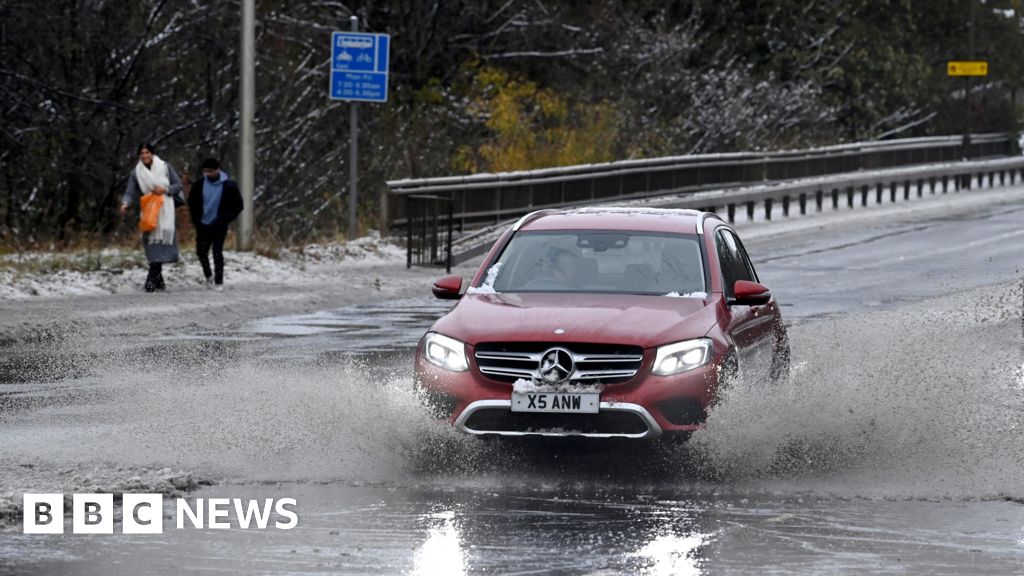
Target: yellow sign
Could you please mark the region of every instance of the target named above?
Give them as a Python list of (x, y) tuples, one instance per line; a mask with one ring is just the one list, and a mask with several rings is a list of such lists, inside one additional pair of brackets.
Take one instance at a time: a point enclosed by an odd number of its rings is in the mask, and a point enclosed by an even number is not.
[(950, 61), (947, 65), (947, 72), (948, 76), (988, 76), (988, 62), (984, 61)]

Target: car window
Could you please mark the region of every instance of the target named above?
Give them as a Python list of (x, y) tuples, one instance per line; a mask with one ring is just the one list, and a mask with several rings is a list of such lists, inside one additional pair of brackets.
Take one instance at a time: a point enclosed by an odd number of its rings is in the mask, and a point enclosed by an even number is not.
[(499, 258), (491, 287), (497, 292), (579, 292), (648, 294), (653, 295), (704, 293), (705, 287), (703, 260), (696, 235), (663, 233), (578, 230), (543, 232), (521, 232), (514, 236)]
[(738, 254), (742, 260), (749, 272), (751, 281), (759, 282), (758, 276), (741, 240), (733, 234), (729, 233), (734, 239), (738, 250)]
[(725, 286), (725, 292), (728, 296), (732, 295), (733, 287), (736, 281), (741, 280), (754, 281), (753, 269), (748, 265), (746, 256), (734, 235), (729, 231), (723, 228), (718, 230), (715, 237), (716, 241), (716, 249)]

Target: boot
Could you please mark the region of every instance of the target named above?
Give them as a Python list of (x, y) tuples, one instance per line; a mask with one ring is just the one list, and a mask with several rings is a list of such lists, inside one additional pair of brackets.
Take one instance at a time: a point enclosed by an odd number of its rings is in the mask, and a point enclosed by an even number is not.
[(151, 263), (144, 286), (144, 292), (151, 293), (163, 288), (162, 267), (161, 263)]

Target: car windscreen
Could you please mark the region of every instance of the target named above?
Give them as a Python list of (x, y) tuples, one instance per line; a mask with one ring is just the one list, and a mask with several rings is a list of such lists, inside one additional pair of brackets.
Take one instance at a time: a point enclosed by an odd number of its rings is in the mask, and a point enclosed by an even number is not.
[(520, 232), (513, 237), (494, 266), (489, 271), (487, 284), (497, 292), (551, 292), (618, 293), (660, 295), (683, 295), (703, 292), (705, 288), (704, 268), (697, 235), (642, 232), (568, 230), (564, 231)]

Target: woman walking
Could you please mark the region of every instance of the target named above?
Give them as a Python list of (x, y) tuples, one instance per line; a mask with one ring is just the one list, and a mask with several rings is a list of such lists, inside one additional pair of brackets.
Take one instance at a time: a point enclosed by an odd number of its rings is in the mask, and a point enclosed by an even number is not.
[(155, 228), (142, 234), (142, 240), (146, 257), (149, 263), (149, 271), (144, 286), (145, 292), (164, 291), (165, 283), (162, 273), (162, 264), (177, 262), (179, 257), (175, 223), (175, 208), (185, 204), (181, 180), (171, 165), (156, 156), (154, 148), (150, 143), (142, 143), (138, 149), (139, 161), (129, 176), (126, 192), (123, 197), (120, 212), (123, 216), (130, 206), (141, 203), (142, 198), (148, 195), (163, 196), (156, 221)]

